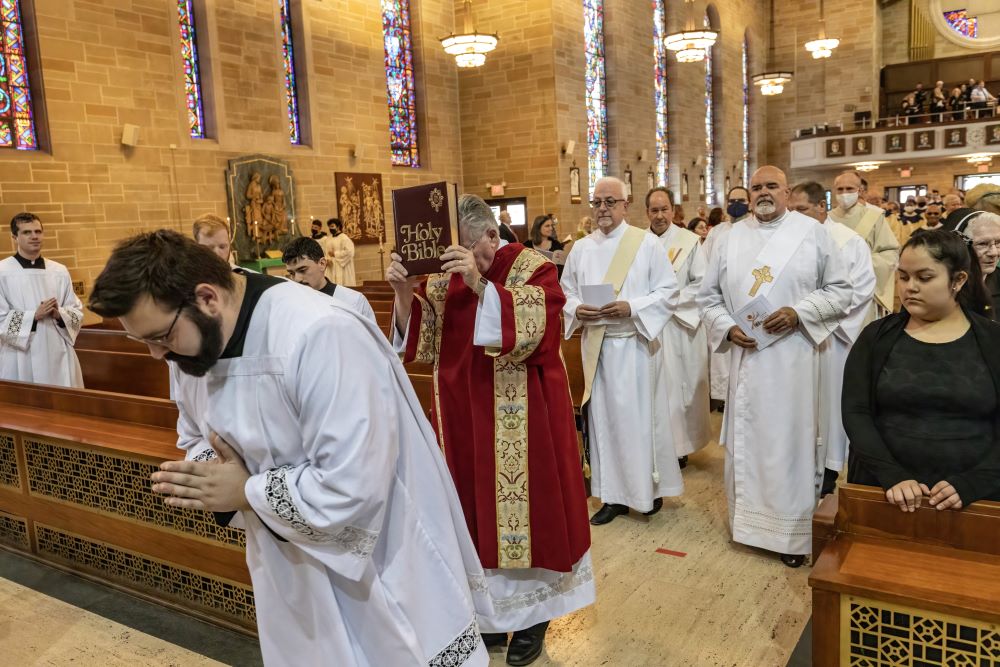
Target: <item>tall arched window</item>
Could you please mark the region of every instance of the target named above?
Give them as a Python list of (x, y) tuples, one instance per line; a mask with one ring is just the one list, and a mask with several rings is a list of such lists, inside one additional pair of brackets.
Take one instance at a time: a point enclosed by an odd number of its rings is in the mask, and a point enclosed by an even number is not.
[(381, 0), (387, 93), (390, 125), (390, 146), (393, 165), (419, 167), (412, 45), (409, 6), (408, 0)]
[(293, 39), (292, 20), (290, 10), (290, 0), (279, 0), (282, 44), (282, 55), (284, 70), (284, 77), (290, 144), (297, 145), (302, 143), (296, 70)]
[(666, 35), (666, 11), (665, 6), (666, 0), (653, 0), (654, 72), (654, 101), (656, 117), (656, 173), (658, 185), (666, 185), (668, 181), (668, 123), (667, 100), (667, 77), (666, 68), (668, 51), (664, 45), (664, 39)]
[(749, 184), (750, 158), (750, 86), (748, 38), (745, 34), (742, 49), (742, 75), (743, 97), (742, 124), (742, 183), (746, 188)]
[(205, 138), (206, 134), (204, 108), (202, 100), (202, 85), (198, 55), (197, 36), (193, 4), (194, 0), (177, 0), (182, 60), (185, 79), (185, 92), (188, 117), (189, 133), (192, 138)]
[(38, 148), (38, 143), (31, 94), (28, 77), (28, 65), (24, 45), (24, 36), (22, 18), (19, 0), (1, 0), (0, 5), (0, 29), (2, 36), (0, 56), (0, 123), (0, 146), (25, 150), (34, 150)]
[[(706, 51), (705, 66), (705, 109), (706, 113), (705, 126), (706, 143), (705, 148), (705, 167), (704, 171), (706, 204), (715, 204), (715, 168), (716, 156), (715, 137), (714, 80), (714, 65), (715, 55), (713, 46)], [(704, 18), (704, 26), (708, 29), (712, 28), (708, 13)]]
[(597, 180), (606, 175), (608, 166), (607, 120), (605, 74), (604, 27), (604, 11), (603, 0), (583, 0), (584, 10), (584, 28), (586, 63), (586, 99), (588, 123), (588, 145), (589, 191), (591, 194)]

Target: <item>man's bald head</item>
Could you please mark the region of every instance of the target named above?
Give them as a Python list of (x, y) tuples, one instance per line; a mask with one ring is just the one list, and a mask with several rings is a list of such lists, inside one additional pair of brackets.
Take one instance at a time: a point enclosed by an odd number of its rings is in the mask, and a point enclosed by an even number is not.
[(768, 165), (758, 168), (751, 177), (750, 186), (751, 209), (758, 220), (765, 223), (770, 222), (782, 216), (786, 212), (789, 193), (786, 176), (783, 171), (776, 167)]
[(851, 191), (856, 192), (860, 190), (862, 186), (862, 179), (855, 170), (849, 170), (841, 173), (837, 176), (834, 182), (834, 188), (837, 193)]

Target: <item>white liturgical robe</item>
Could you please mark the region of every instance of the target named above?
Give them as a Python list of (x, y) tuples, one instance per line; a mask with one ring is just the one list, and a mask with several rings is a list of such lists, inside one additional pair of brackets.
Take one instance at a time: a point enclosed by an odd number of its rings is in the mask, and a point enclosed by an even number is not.
[[(0, 379), (70, 387), (83, 387), (81, 368), (73, 346), (82, 324), (83, 312), (82, 304), (73, 291), (71, 278), (65, 266), (48, 258), (38, 260), (45, 268), (24, 268), (16, 257), (12, 256), (0, 261)], [(57, 300), (61, 324), (51, 317), (43, 318), (33, 327), (36, 310), (41, 303), (52, 298)]]
[[(822, 225), (798, 212), (787, 212), (778, 219), (765, 225), (750, 216), (721, 238), (710, 260), (698, 301), (713, 350), (731, 350), (731, 378), (720, 440), (726, 447), (725, 481), (734, 541), (784, 554), (808, 554), (811, 549), (811, 523), (822, 475), (821, 434), (819, 428), (820, 345), (833, 333), (851, 300), (851, 287), (837, 247)], [(727, 341), (728, 332), (736, 324), (732, 315), (751, 301), (750, 292), (756, 288), (756, 296), (764, 296), (775, 309), (792, 306), (800, 319), (796, 329), (762, 350), (745, 350)], [(771, 282), (755, 280), (754, 270), (768, 268)]]
[(704, 275), (706, 262), (699, 236), (675, 225), (671, 225), (662, 236), (656, 237), (666, 252), (675, 272), (679, 288), (679, 300), (673, 315), (667, 323), (660, 338), (666, 356), (670, 415), (677, 457), (686, 456), (706, 446), (711, 439), (709, 380), (709, 354), (707, 337), (701, 322), (696, 300)]
[(851, 301), (846, 313), (834, 332), (821, 346), (821, 433), (826, 450), (825, 467), (840, 472), (847, 462), (848, 439), (843, 426), (841, 411), (841, 395), (844, 370), (850, 349), (860, 334), (869, 316), (876, 288), (876, 279), (869, 247), (862, 237), (841, 223), (828, 219), (824, 224), (840, 251), (852, 289)]
[(342, 233), (335, 237), (325, 237), (320, 241), (326, 252), (328, 265), (326, 271), (327, 278), (332, 282), (338, 285), (354, 286), (356, 282), (354, 263), (355, 248), (352, 239), (346, 234)]
[[(710, 399), (720, 401), (726, 401), (728, 391), (730, 364), (730, 355), (728, 351), (720, 353), (710, 349), (709, 359)], [(719, 240), (732, 229), (734, 223), (730, 221), (724, 221), (711, 228), (702, 248), (707, 263), (714, 252), (715, 247)]]
[(207, 425), (235, 448), (252, 474), (244, 489), (253, 511), (242, 512), (247, 534), (247, 559), (254, 590), (262, 654), (268, 666), (340, 665), (384, 667), (390, 665), (486, 665), (489, 660), (476, 623), (476, 613), (492, 614), (484, 577), (456, 492), (436, 440), (403, 367), (379, 328), (321, 293), (288, 282), (268, 287), (252, 311), (240, 354), (220, 359), (207, 375), (208, 400)]
[[(659, 353), (659, 336), (672, 316), (677, 302), (677, 281), (665, 251), (654, 236), (646, 233), (616, 298), (629, 302), (632, 315), (607, 326), (601, 347), (587, 409), (592, 493), (606, 503), (623, 504), (640, 511), (651, 511), (655, 498), (681, 495), (683, 484), (674, 448), (670, 414), (662, 407), (668, 405), (669, 378), (664, 355)], [(566, 338), (583, 325), (582, 341), (585, 356), (588, 336), (594, 328), (576, 318), (576, 310), (582, 303), (582, 286), (604, 284), (606, 274), (627, 227), (625, 221), (607, 235), (599, 229), (575, 243), (568, 257), (561, 281), (567, 300), (564, 309)], [(598, 307), (606, 304), (586, 304)]]

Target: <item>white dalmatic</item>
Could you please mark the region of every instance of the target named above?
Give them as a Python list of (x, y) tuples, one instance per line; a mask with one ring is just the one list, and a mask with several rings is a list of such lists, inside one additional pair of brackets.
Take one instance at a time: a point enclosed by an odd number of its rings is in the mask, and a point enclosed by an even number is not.
[[(83, 378), (79, 362), (73, 346), (81, 327), (84, 307), (73, 291), (71, 278), (65, 266), (51, 259), (36, 260), (44, 263), (44, 268), (24, 268), (13, 255), (0, 262), (0, 379), (70, 387), (83, 387)], [(35, 314), (39, 305), (52, 298), (57, 299), (60, 322), (49, 316), (35, 322)]]
[(852, 289), (851, 300), (846, 313), (832, 335), (821, 345), (821, 402), (820, 430), (826, 450), (824, 467), (841, 472), (847, 462), (848, 448), (848, 439), (842, 423), (841, 402), (844, 369), (849, 352), (864, 327), (870, 313), (876, 289), (876, 279), (870, 250), (864, 238), (846, 226), (829, 218), (824, 224), (840, 251)]
[[(665, 253), (656, 238), (648, 234), (643, 239), (618, 295), (618, 301), (629, 301), (632, 316), (607, 325), (587, 408), (592, 493), (606, 503), (623, 504), (640, 511), (652, 510), (654, 498), (681, 495), (683, 484), (674, 448), (670, 416), (662, 407), (668, 404), (667, 392), (669, 381), (664, 355), (659, 353), (659, 336), (672, 316), (677, 302), (677, 280)], [(584, 303), (581, 298), (581, 286), (603, 284), (605, 276), (626, 229), (627, 221), (607, 235), (599, 229), (575, 243), (568, 257), (561, 281), (567, 300), (564, 309), (565, 332), (567, 339), (581, 325), (584, 351), (592, 328), (576, 318), (577, 307)]]
[(698, 235), (671, 224), (661, 237), (656, 237), (666, 252), (675, 272), (679, 288), (679, 302), (660, 337), (667, 364), (669, 406), (675, 451), (678, 457), (686, 456), (706, 446), (711, 439), (709, 377), (709, 349), (705, 329), (702, 325), (696, 300), (705, 273), (706, 259)]
[[(820, 377), (820, 345), (833, 333), (850, 302), (851, 290), (838, 248), (822, 225), (798, 212), (788, 212), (767, 225), (749, 217), (720, 239), (709, 263), (698, 301), (713, 350), (731, 352), (731, 379), (720, 440), (726, 447), (726, 484), (733, 540), (784, 554), (808, 554), (811, 550), (811, 523), (822, 475), (821, 433), (819, 429)], [(726, 341), (729, 331), (736, 324), (732, 315), (751, 300), (750, 292), (765, 296), (775, 309), (791, 305), (800, 319), (797, 329), (762, 350), (745, 350)], [(771, 282), (755, 279), (754, 270), (768, 268)]]
[(253, 511), (242, 512), (247, 534), (247, 559), (254, 590), (262, 654), (266, 665), (360, 665), (486, 665), (489, 660), (476, 623), (476, 613), (492, 614), (484, 577), (456, 492), (431, 428), (398, 358), (377, 326), (322, 294), (288, 282), (267, 288), (251, 314), (241, 356), (221, 359), (207, 375), (209, 427), (237, 449), (251, 475), (244, 488)]
[(324, 238), (328, 264), (326, 271), (327, 278), (332, 282), (338, 285), (353, 286), (357, 284), (354, 263), (355, 248), (352, 240), (347, 234), (341, 233), (335, 237), (329, 236)]

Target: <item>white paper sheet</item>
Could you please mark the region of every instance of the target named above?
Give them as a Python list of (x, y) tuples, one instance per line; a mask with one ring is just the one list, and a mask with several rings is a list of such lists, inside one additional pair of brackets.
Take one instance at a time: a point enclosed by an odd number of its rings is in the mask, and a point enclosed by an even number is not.
[(581, 298), (584, 304), (598, 308), (602, 307), (617, 300), (612, 284), (606, 284), (586, 285), (581, 285)]
[(746, 335), (757, 341), (756, 349), (762, 350), (782, 338), (794, 329), (790, 329), (780, 334), (771, 334), (764, 329), (763, 324), (768, 317), (777, 310), (763, 295), (754, 298), (733, 315), (735, 322)]

